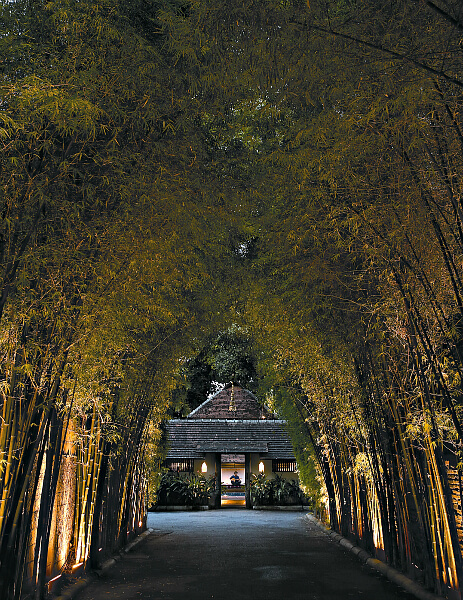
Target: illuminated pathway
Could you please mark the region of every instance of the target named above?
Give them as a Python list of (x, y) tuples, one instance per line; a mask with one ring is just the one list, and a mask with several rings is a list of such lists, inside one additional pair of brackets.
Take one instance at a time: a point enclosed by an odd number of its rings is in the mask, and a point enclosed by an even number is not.
[(224, 509), (216, 511), (149, 514), (148, 526), (156, 530), (114, 567), (79, 595), (79, 600), (210, 600), (355, 600), (411, 600), (415, 598), (359, 562), (355, 557), (330, 539), (324, 532), (304, 517), (302, 513), (256, 511), (237, 509)]

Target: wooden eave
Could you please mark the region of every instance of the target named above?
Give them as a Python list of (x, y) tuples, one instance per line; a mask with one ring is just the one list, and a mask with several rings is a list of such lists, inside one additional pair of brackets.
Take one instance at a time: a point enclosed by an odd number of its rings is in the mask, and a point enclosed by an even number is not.
[(218, 419), (187, 419), (170, 420), (167, 424), (167, 428), (170, 448), (167, 456), (169, 460), (184, 458), (201, 458), (205, 452), (236, 453), (258, 453), (261, 457), (271, 459), (286, 459), (295, 460), (291, 443), (285, 429), (285, 421), (280, 420)]

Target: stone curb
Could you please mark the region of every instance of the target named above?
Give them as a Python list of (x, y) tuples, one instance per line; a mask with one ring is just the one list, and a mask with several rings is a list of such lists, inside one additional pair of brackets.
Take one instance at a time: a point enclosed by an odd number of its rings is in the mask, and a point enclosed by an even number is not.
[(268, 505), (253, 505), (253, 510), (281, 511), (297, 511), (301, 512), (310, 510), (310, 506), (300, 505), (272, 505), (274, 506)]
[(137, 545), (153, 532), (153, 529), (149, 528), (138, 536), (117, 554), (103, 563), (99, 569), (80, 579), (63, 591), (61, 595), (54, 597), (54, 600), (71, 600), (86, 587), (119, 561)]
[(206, 505), (199, 505), (195, 506), (191, 505), (160, 505), (149, 511), (150, 512), (168, 512), (191, 511), (201, 511), (210, 510), (210, 506)]
[(312, 514), (308, 514), (304, 516), (315, 524), (335, 541), (358, 557), (359, 560), (382, 574), (397, 585), (415, 596), (420, 600), (445, 600), (443, 596), (438, 596), (433, 593), (428, 591), (416, 582), (394, 568), (379, 560), (372, 557), (368, 552), (353, 544), (348, 540), (327, 527)]

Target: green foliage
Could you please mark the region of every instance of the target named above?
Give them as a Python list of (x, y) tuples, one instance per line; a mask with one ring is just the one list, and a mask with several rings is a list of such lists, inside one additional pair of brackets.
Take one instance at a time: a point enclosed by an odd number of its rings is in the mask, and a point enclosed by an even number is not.
[[(463, 437), (462, 349), (463, 285), (462, 159), (460, 2), (431, 3), (354, 1), (304, 2), (163, 1), (154, 2), (17, 0), (0, 6), (0, 353), (2, 508), (0, 531), (1, 596), (20, 597), (10, 557), (25, 555), (28, 512), (18, 535), (18, 497), (29, 507), (40, 501), (47, 515), (46, 500), (20, 494), (52, 437), (51, 419), (70, 418), (84, 457), (86, 439), (91, 439), (92, 460), (106, 456), (116, 519), (101, 514), (115, 541), (133, 520), (127, 488), (139, 481), (141, 457), (150, 454), (152, 474), (162, 457), (160, 423), (167, 415), (191, 409), (205, 399), (213, 383), (234, 380), (262, 393), (288, 423), (304, 485), (316, 505), (326, 501), (332, 525), (345, 533), (363, 531), (372, 552), (375, 542), (398, 567), (413, 572), (418, 561), (430, 586), (440, 593), (462, 578), (459, 550), (440, 453), (442, 448), (455, 452)], [(43, 537), (32, 567), (45, 584), (47, 540)], [(177, 490), (181, 496), (201, 494), (201, 482), (192, 477), (193, 492)], [(281, 494), (260, 480), (262, 498)], [(151, 420), (152, 448), (146, 449), (146, 424)], [(82, 523), (92, 523), (91, 509), (82, 513)], [(419, 559), (410, 554), (411, 547), (421, 547)], [(406, 516), (417, 514), (418, 529)], [(56, 444), (55, 466), (62, 450)]]
[(208, 396), (214, 389), (214, 384), (225, 384), (235, 380), (252, 391), (257, 388), (257, 361), (255, 344), (251, 336), (245, 329), (232, 325), (226, 330), (222, 331), (215, 335), (209, 335), (204, 346), (194, 357), (183, 361), (180, 368), (180, 376), (184, 382), (173, 391), (173, 405), (178, 413), (183, 405), (185, 411), (190, 411), (206, 400)]
[(278, 475), (272, 478), (268, 478), (263, 474), (254, 475), (250, 483), (250, 492), (252, 504), (260, 506), (282, 506), (300, 504), (304, 504), (306, 501), (304, 494), (297, 481), (285, 479)]
[(207, 477), (199, 473), (185, 474), (179, 474), (170, 472), (166, 472), (161, 477), (157, 493), (157, 498), (156, 502), (157, 506), (174, 505), (184, 506), (189, 505), (197, 506), (207, 504), (215, 488), (216, 483), (215, 476), (211, 476)]
[(235, 326), (231, 326), (228, 330), (220, 333), (212, 343), (209, 352), (209, 359), (211, 363), (213, 380), (222, 383), (226, 383), (230, 381), (239, 381), (242, 385), (252, 388), (256, 378), (255, 361), (253, 354), (253, 350), (252, 341), (247, 333)]

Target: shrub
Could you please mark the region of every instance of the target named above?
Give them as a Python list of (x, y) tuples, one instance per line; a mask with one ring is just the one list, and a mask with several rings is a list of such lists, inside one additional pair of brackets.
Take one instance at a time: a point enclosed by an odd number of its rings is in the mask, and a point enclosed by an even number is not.
[(179, 505), (181, 506), (190, 505), (199, 506), (197, 505), (207, 504), (215, 487), (215, 476), (206, 477), (200, 473), (182, 474), (171, 472), (166, 472), (161, 477), (159, 487), (157, 491), (156, 505)]
[(253, 505), (286, 505), (303, 504), (305, 501), (305, 496), (297, 481), (285, 479), (278, 475), (269, 480), (264, 474), (254, 475), (250, 487), (251, 501)]

